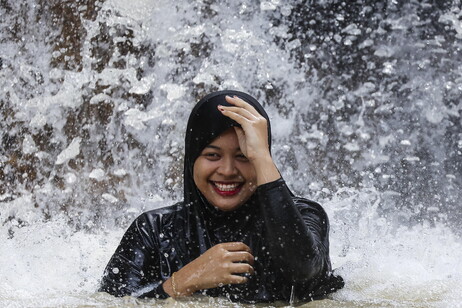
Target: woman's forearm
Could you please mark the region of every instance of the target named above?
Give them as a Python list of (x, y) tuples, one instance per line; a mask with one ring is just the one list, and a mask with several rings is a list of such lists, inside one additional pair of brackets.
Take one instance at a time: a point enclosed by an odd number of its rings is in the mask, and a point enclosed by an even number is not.
[(302, 281), (310, 279), (315, 276), (324, 269), (328, 258), (327, 251), (324, 246), (321, 236), (326, 232), (323, 232), (322, 218), (316, 216), (316, 213), (310, 213), (314, 216), (308, 227), (306, 222), (294, 203), (290, 192), (282, 179), (278, 180), (259, 187), (258, 191), (265, 223), (268, 240), (272, 257), (275, 262), (287, 279), (294, 281)]
[(257, 186), (263, 185), (277, 180), (282, 177), (281, 176), (271, 157), (268, 151), (268, 154), (261, 157), (257, 160), (252, 163), (255, 169), (257, 178)]

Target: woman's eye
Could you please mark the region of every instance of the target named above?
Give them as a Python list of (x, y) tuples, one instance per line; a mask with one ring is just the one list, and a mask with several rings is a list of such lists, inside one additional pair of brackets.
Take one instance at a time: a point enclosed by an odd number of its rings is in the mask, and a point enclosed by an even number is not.
[(216, 153), (206, 153), (202, 155), (208, 159), (219, 159), (219, 155)]
[(238, 157), (236, 158), (242, 161), (248, 161), (247, 157), (243, 154), (239, 154), (235, 157)]

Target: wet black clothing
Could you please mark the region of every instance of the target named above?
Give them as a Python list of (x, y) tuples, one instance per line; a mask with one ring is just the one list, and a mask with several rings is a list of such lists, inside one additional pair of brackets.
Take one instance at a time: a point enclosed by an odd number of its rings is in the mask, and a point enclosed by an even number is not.
[(147, 212), (139, 216), (128, 229), (106, 269), (99, 290), (118, 296), (130, 295), (135, 296), (164, 298), (168, 297), (161, 284), (174, 273), (215, 245), (226, 242), (243, 242), (249, 246), (255, 259), (254, 267), (255, 275), (249, 276), (248, 283), (237, 285), (228, 285), (211, 289), (203, 290), (203, 294), (214, 296), (225, 296), (234, 301), (253, 302), (289, 301), (291, 296), (304, 301), (319, 298), (342, 287), (344, 282), (340, 277), (332, 275), (329, 254), (329, 223), (326, 213), (319, 204), (305, 199), (294, 197), (282, 179), (259, 186), (250, 199), (238, 209), (230, 212), (223, 212), (210, 205), (194, 184), (192, 175), (193, 163), (205, 146), (228, 128), (238, 124), (215, 111), (218, 104), (228, 105), (224, 100), (224, 95), (237, 95), (251, 104), (264, 116), (268, 119), (259, 103), (251, 97), (241, 92), (227, 91), (212, 94), (200, 101), (193, 110), (190, 117), (186, 135), (184, 183), (184, 201), (171, 206)]

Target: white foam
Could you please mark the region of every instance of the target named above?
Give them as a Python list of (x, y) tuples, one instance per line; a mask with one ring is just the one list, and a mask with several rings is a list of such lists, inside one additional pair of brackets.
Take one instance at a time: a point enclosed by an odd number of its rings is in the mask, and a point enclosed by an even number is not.
[(28, 134), (24, 136), (23, 144), (22, 145), (22, 149), (23, 153), (27, 154), (31, 154), (37, 151), (37, 148), (35, 143), (31, 135)]
[(72, 140), (72, 141), (67, 148), (66, 148), (58, 155), (55, 163), (56, 165), (60, 165), (65, 163), (71, 159), (75, 158), (80, 152), (80, 146), (81, 138), (77, 137)]
[(102, 181), (104, 179), (106, 175), (104, 170), (100, 168), (96, 168), (91, 171), (89, 175), (89, 178), (91, 178), (97, 181)]
[[(0, 301), (3, 307), (10, 306), (33, 307), (53, 307), (63, 305), (67, 306), (84, 302), (92, 302), (91, 297), (97, 289), (99, 280), (105, 265), (120, 239), (121, 231), (109, 232), (96, 231), (96, 233), (72, 232), (66, 220), (57, 218), (46, 223), (37, 221), (33, 224), (20, 228), (12, 227), (14, 234), (12, 239), (6, 238), (7, 233), (3, 227), (0, 231), (0, 239), (2, 243), (0, 250)], [(22, 206), (31, 206), (26, 203)]]
[[(324, 301), (326, 307), (350, 306), (354, 303), (383, 306), (411, 306), (442, 307), (456, 303), (460, 298), (459, 291), (462, 287), (462, 241), (443, 225), (432, 227), (425, 225), (408, 228), (403, 227), (396, 230), (391, 229), (386, 221), (373, 216), (372, 210), (356, 217), (358, 223), (347, 227), (347, 234), (339, 235), (337, 226), (347, 221), (339, 221), (337, 213), (341, 214), (347, 202), (333, 200), (325, 205), (330, 213), (332, 222), (331, 251), (333, 265), (346, 281), (345, 288), (332, 295), (334, 302)], [(48, 222), (35, 221), (31, 224), (22, 227), (10, 222), (0, 227), (0, 268), (0, 303), (21, 306), (47, 307), (81, 305), (101, 305), (105, 303), (117, 307), (128, 304), (118, 299), (108, 296), (95, 294), (99, 280), (106, 264), (116, 247), (124, 230), (95, 230), (89, 233), (83, 231), (73, 232), (64, 218), (56, 217)], [(14, 208), (31, 206), (31, 199), (23, 199), (21, 204), (15, 201)], [(7, 238), (6, 228), (12, 229), (13, 238)], [(198, 304), (198, 301), (192, 301), (191, 305)], [(207, 307), (203, 302), (200, 307)]]
[(345, 189), (337, 192), (332, 200), (325, 205), (332, 223), (331, 244), (331, 251), (334, 268), (339, 267), (338, 271), (345, 279), (346, 287), (333, 295), (333, 299), (349, 302), (379, 303), (379, 305), (414, 306), (436, 307), (440, 304), (444, 306), (448, 298), (460, 298), (456, 290), (462, 289), (462, 264), (458, 261), (462, 256), (462, 240), (443, 224), (432, 226), (426, 223), (412, 227), (395, 227), (396, 223), (378, 216), (376, 209), (386, 196), (371, 190), (356, 193), (352, 190)]

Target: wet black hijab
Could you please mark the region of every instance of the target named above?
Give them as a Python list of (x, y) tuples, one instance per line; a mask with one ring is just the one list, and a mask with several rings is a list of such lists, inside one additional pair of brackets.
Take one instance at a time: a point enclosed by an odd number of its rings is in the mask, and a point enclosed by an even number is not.
[(223, 115), (218, 109), (218, 105), (231, 106), (225, 99), (226, 96), (236, 96), (242, 99), (254, 107), (262, 116), (266, 118), (268, 125), (268, 143), (271, 148), (271, 131), (268, 116), (259, 102), (251, 96), (242, 92), (230, 90), (226, 90), (209, 94), (200, 100), (193, 109), (189, 117), (185, 139), (184, 183), (184, 198), (185, 204), (195, 203), (199, 202), (207, 206), (208, 203), (197, 188), (193, 179), (193, 168), (195, 160), (198, 158), (203, 149), (222, 133), (234, 126), (240, 126), (237, 122)]
[[(218, 109), (218, 105), (231, 106), (225, 99), (226, 96), (237, 96), (251, 105), (268, 121), (268, 144), (271, 145), (271, 132), (268, 116), (259, 102), (250, 95), (237, 91), (227, 90), (212, 93), (201, 99), (192, 110), (188, 121), (185, 139), (184, 184), (184, 203), (188, 209), (189, 221), (196, 227), (188, 228), (189, 233), (185, 236), (191, 239), (190, 256), (197, 256), (218, 243), (239, 241), (248, 245), (253, 252), (262, 246), (263, 236), (263, 220), (255, 193), (240, 207), (232, 211), (222, 211), (212, 206), (202, 194), (194, 183), (193, 174), (194, 161), (200, 156), (203, 149), (222, 133), (234, 126), (241, 126), (236, 122), (223, 115)], [(208, 295), (215, 296), (226, 294), (234, 294), (237, 299), (245, 294), (249, 293), (249, 289), (257, 289), (256, 285), (252, 288), (249, 283), (245, 285), (229, 285), (219, 288), (209, 289), (205, 291)], [(250, 284), (258, 284), (256, 280)]]
[(196, 227), (192, 228), (199, 234), (190, 237), (195, 239), (192, 244), (197, 246), (191, 250), (200, 249), (192, 254), (201, 254), (214, 245), (224, 242), (239, 241), (243, 242), (250, 246), (254, 244), (253, 238), (260, 235), (262, 226), (259, 208), (256, 204), (256, 193), (240, 207), (235, 210), (227, 212), (222, 211), (212, 206), (202, 194), (194, 183), (193, 174), (194, 161), (200, 156), (203, 149), (222, 133), (234, 126), (240, 126), (237, 122), (223, 115), (218, 109), (218, 105), (231, 106), (225, 99), (226, 96), (237, 96), (253, 106), (268, 122), (268, 144), (271, 144), (271, 133), (268, 116), (259, 102), (251, 96), (242, 92), (230, 90), (226, 90), (209, 94), (200, 100), (193, 109), (189, 117), (185, 139), (184, 180), (184, 203), (189, 209), (190, 220), (195, 221)]

